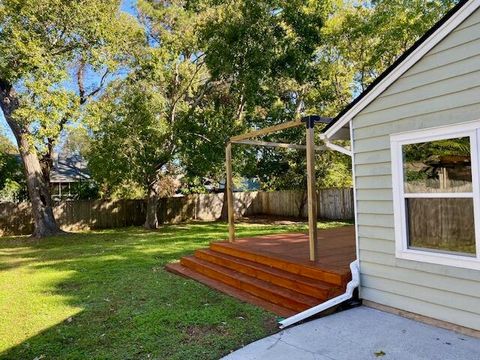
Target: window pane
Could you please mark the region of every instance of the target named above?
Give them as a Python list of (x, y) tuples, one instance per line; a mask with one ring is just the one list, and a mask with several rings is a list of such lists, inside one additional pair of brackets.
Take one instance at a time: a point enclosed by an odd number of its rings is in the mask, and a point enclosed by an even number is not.
[(406, 193), (459, 192), (472, 192), (471, 158), (470, 153), (470, 137), (458, 138), (412, 144), (402, 146), (403, 158), (404, 184), (404, 189)]
[(454, 253), (459, 253), (463, 255), (476, 256), (475, 239), (473, 199), (467, 198), (445, 198), (415, 199), (411, 198), (406, 200), (409, 248), (420, 249), (427, 249), (431, 251)]

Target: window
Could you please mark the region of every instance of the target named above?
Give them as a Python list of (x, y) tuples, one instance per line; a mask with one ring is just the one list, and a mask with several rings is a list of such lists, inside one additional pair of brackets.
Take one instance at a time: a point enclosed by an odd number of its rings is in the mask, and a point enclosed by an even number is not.
[(447, 265), (480, 269), (479, 182), (479, 152), (480, 122), (479, 122), (391, 135), (396, 249), (396, 256), (400, 258)]

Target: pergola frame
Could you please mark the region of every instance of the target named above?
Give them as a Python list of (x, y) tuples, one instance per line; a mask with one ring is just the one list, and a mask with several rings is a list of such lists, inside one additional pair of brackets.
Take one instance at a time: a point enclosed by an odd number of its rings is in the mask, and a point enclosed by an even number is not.
[[(315, 179), (315, 151), (324, 151), (330, 149), (350, 155), (349, 150), (326, 141), (326, 146), (315, 146), (314, 137), (314, 129), (316, 123), (328, 123), (331, 119), (316, 116), (308, 116), (301, 119), (273, 126), (243, 134), (231, 137), (226, 146), (226, 183), (229, 237), (229, 242), (235, 242), (235, 218), (234, 207), (233, 184), (232, 157), (232, 144), (237, 144), (306, 150), (307, 168), (307, 183), (308, 215), (309, 237), (309, 248), (310, 260), (314, 261), (318, 258), (317, 235), (317, 201)], [(270, 142), (251, 140), (253, 138), (292, 128), (306, 126), (306, 145), (293, 144)]]

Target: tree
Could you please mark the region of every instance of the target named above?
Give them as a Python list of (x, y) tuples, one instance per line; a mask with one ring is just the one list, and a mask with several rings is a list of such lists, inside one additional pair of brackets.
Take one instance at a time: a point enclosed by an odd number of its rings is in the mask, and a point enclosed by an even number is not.
[(93, 142), (89, 158), (93, 175), (102, 183), (113, 189), (127, 183), (139, 185), (147, 195), (147, 213), (145, 228), (154, 229), (158, 227), (157, 208), (159, 196), (171, 194), (172, 186), (172, 171), (176, 166), (181, 143), (180, 135), (182, 131), (190, 131), (192, 119), (204, 96), (211, 90), (212, 86), (199, 45), (197, 37), (197, 27), (203, 16), (203, 11), (192, 2), (179, 1), (161, 2), (150, 0), (138, 1), (139, 14), (141, 22), (144, 26), (148, 42), (138, 55), (132, 71), (126, 78), (112, 84), (100, 103), (92, 109), (93, 129)]
[(98, 127), (94, 128), (91, 149), (88, 156), (89, 166), (95, 179), (102, 185), (107, 187), (110, 194), (128, 184), (139, 186), (143, 193), (148, 193), (146, 228), (158, 228), (158, 221), (156, 213), (159, 189), (159, 183), (162, 177), (166, 175), (167, 165), (172, 159), (175, 144), (171, 125), (166, 117), (160, 115), (165, 113), (163, 96), (156, 94), (154, 82), (135, 80), (129, 81), (121, 81), (110, 88), (107, 96), (98, 105)]
[[(217, 15), (207, 21), (203, 34), (206, 44), (206, 61), (214, 79), (227, 82), (228, 97), (236, 100), (234, 116), (238, 131), (264, 127), (295, 119), (306, 113), (318, 112), (325, 116), (327, 107), (335, 97), (331, 90), (319, 93), (327, 85), (323, 81), (331, 72), (331, 67), (325, 71), (319, 55), (322, 45), (326, 50), (323, 31), (323, 27), (336, 8), (337, 1), (247, 1), (229, 2), (218, 5), (215, 9)], [(250, 177), (259, 176), (265, 189), (286, 189), (306, 187), (305, 164), (305, 153), (298, 151), (247, 148), (242, 151), (251, 161), (249, 166), (237, 166), (237, 170)], [(304, 130), (300, 128), (266, 136), (266, 140), (295, 143), (302, 143), (304, 139)], [(339, 157), (326, 152), (321, 155), (323, 161), (319, 167), (319, 179), (323, 180), (322, 173), (327, 173), (331, 161)], [(344, 99), (349, 97), (348, 88), (345, 92)], [(322, 105), (317, 101), (322, 96)]]
[[(353, 3), (347, 3), (343, 6), (342, 11), (337, 11), (328, 21), (325, 28), (328, 48), (336, 55), (333, 60), (338, 63), (338, 69), (342, 69), (350, 77), (351, 95), (356, 96), (363, 90), (418, 39), (422, 36), (445, 14), (456, 4), (459, 0), (434, 0), (430, 1), (418, 0), (374, 0), (371, 5), (358, 6)], [(338, 76), (342, 72), (336, 72)]]
[[(253, 2), (244, 0), (224, 3), (214, 6), (217, 16), (208, 21), (203, 33), (206, 41), (207, 62), (213, 77), (228, 82), (228, 92), (231, 97), (237, 99), (238, 131), (246, 131), (250, 128), (258, 128), (289, 120), (301, 114), (316, 114), (333, 117), (376, 78), (379, 74), (431, 27), (457, 1), (451, 0), (424, 1), (420, 0), (381, 0), (369, 2), (337, 1), (294, 1), (290, 2), (267, 0)], [(304, 188), (306, 181), (305, 174), (304, 153), (285, 150), (255, 149), (255, 159), (259, 162), (257, 167), (245, 168), (245, 174), (252, 176), (258, 174), (267, 189)], [(351, 185), (350, 162), (349, 157), (331, 152), (325, 152), (317, 155), (317, 177), (319, 187)], [(302, 143), (304, 134), (301, 128), (267, 136), (267, 140), (283, 142)]]
[(101, 91), (102, 87), (112, 73), (118, 70), (132, 46), (132, 39), (139, 36), (136, 23), (131, 17), (119, 11), (120, 0), (85, 0), (77, 1), (55, 0), (3, 0), (0, 6), (0, 106), (7, 122), (15, 136), (24, 167), (24, 171), (35, 224), (34, 237), (41, 237), (57, 234), (60, 230), (54, 218), (49, 187), (49, 175), (52, 164), (53, 149), (65, 125), (79, 118), (81, 107)]
[[(273, 119), (270, 115), (282, 115), (287, 118), (292, 118), (303, 110), (303, 96), (315, 79), (315, 56), (322, 37), (321, 30), (331, 7), (331, 1), (315, 1), (299, 0), (291, 1), (277, 0), (247, 1), (225, 2), (215, 7), (215, 15), (208, 19), (202, 33), (206, 46), (206, 61), (213, 78), (228, 81), (230, 93), (237, 93), (239, 117), (244, 112), (248, 113), (253, 121), (271, 122), (280, 119)], [(265, 113), (264, 108), (276, 111), (276, 114)]]

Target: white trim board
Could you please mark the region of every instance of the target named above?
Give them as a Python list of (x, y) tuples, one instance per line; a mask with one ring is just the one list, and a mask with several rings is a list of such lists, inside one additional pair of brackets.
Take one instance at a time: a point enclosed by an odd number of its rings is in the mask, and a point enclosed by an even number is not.
[(327, 139), (330, 138), (358, 114), (407, 71), (413, 66), (434, 47), (447, 36), (467, 18), (480, 7), (480, 0), (470, 0), (464, 5), (450, 18), (441, 26), (425, 41), (421, 44), (390, 73), (383, 79), (363, 98), (333, 124), (332, 127), (323, 134)]
[(351, 148), (352, 174), (353, 198), (354, 216), (355, 236), (356, 254), (356, 258), (359, 262), (358, 265), (360, 270), (360, 253), (359, 234), (358, 215), (357, 192), (356, 182), (355, 157), (354, 145), (353, 136), (353, 126), (352, 122), (349, 122), (349, 130), (351, 142)]

